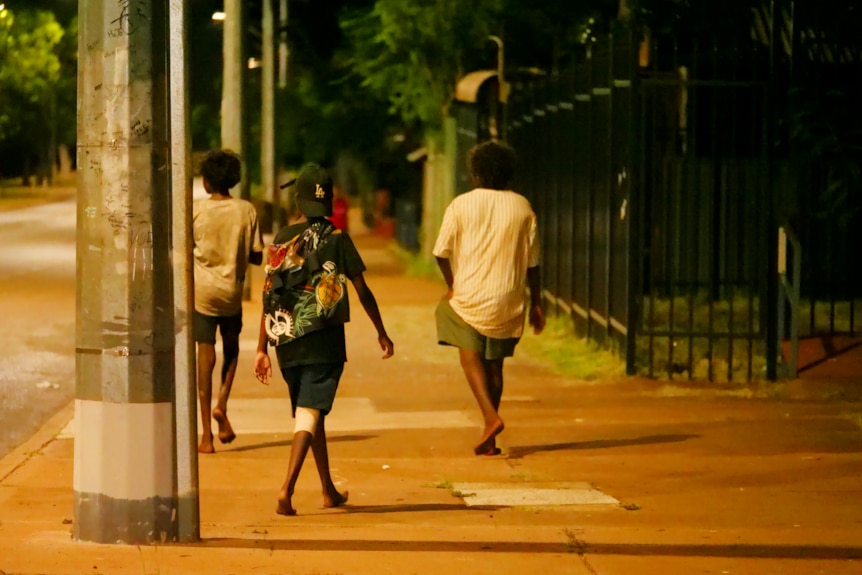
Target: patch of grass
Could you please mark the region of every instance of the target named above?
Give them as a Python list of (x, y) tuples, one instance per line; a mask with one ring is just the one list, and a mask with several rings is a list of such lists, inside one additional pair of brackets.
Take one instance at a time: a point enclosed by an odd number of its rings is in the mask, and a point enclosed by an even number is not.
[[(672, 325), (675, 330), (705, 332), (710, 329), (710, 302), (706, 290), (699, 290), (696, 294), (676, 296), (672, 298), (658, 298), (644, 297), (642, 322), (645, 328), (655, 330), (668, 330)], [(759, 299), (737, 294), (732, 298), (721, 298), (712, 302), (712, 311), (711, 326), (714, 333), (730, 333), (731, 327), (734, 333), (752, 332), (756, 334), (760, 329), (760, 318)]]
[[(678, 337), (653, 337), (651, 343), (648, 335), (639, 335), (636, 345), (636, 362), (638, 373), (659, 378), (705, 380), (719, 383), (730, 382), (758, 382), (766, 378), (766, 350), (762, 327), (759, 299), (738, 293), (731, 297), (724, 296), (711, 302), (706, 291), (700, 290), (693, 294), (659, 298), (644, 297), (642, 323), (645, 330), (680, 332)], [(802, 300), (799, 306), (799, 337), (808, 337), (828, 332), (832, 322), (836, 332), (849, 332), (851, 325), (856, 326), (861, 323), (854, 315), (856, 308), (862, 309), (862, 305), (846, 301), (828, 302)], [(711, 349), (708, 337), (688, 338), (684, 333), (714, 333)], [(750, 345), (747, 338), (750, 334), (753, 340)], [(652, 357), (652, 371), (650, 372), (650, 357)], [(735, 336), (731, 342), (731, 332)]]
[(584, 554), (588, 549), (588, 545), (580, 540), (576, 531), (568, 528), (561, 531), (566, 538), (566, 547), (569, 553), (573, 553)]
[(0, 183), (0, 212), (20, 209), (68, 199), (75, 195), (75, 184), (73, 180), (70, 184), (64, 183), (50, 187), (43, 187), (39, 186), (25, 187), (11, 182)]
[(430, 487), (440, 489), (445, 489), (449, 490), (453, 488), (453, 484), (449, 479), (446, 479), (434, 482), (433, 482), (428, 485)]
[(553, 370), (567, 377), (589, 381), (622, 377), (625, 373), (625, 363), (618, 353), (601, 347), (596, 343), (576, 335), (571, 317), (549, 314), (545, 329), (538, 337), (527, 327), (520, 346), (529, 355), (550, 365)]
[(476, 495), (475, 493), (465, 493), (459, 490), (454, 489), (450, 492), (452, 496), (458, 498), (463, 498), (472, 497)]
[(409, 277), (413, 277), (436, 280), (443, 284), (445, 283), (437, 265), (433, 257), (425, 257), (420, 253), (413, 252), (402, 247), (395, 242), (389, 244), (388, 248), (405, 267), (405, 274)]
[[(674, 338), (664, 337), (653, 337), (651, 343), (649, 336), (644, 335), (637, 338), (636, 352), (637, 356), (636, 365), (639, 374), (650, 376), (650, 357), (652, 356), (652, 376), (659, 378), (693, 380), (710, 380), (717, 383), (750, 381), (757, 382), (766, 379), (766, 370), (765, 343), (760, 341), (751, 342), (751, 359), (749, 363), (749, 342), (741, 339), (735, 340), (731, 343), (728, 339), (713, 340), (711, 349), (707, 338), (689, 338), (682, 335)], [(691, 361), (691, 373), (689, 373), (689, 361)]]

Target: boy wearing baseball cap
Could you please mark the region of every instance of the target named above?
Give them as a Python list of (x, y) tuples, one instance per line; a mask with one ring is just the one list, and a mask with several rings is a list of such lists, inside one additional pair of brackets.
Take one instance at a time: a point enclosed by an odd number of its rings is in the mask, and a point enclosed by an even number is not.
[(288, 385), (295, 421), (295, 427), (287, 475), (280, 491), (276, 513), (295, 516), (292, 498), (299, 473), (309, 448), (313, 451), (323, 492), (323, 507), (335, 507), (347, 502), (347, 493), (338, 492), (330, 476), (325, 430), (325, 417), (331, 410), (346, 358), (344, 324), (350, 320), (347, 292), (347, 279), (353, 284), (362, 305), (377, 331), (379, 344), (386, 360), (394, 354), (394, 345), (385, 330), (375, 298), (364, 279), (365, 266), (349, 235), (336, 228), (327, 218), (332, 215), (333, 187), (331, 178), (325, 169), (315, 163), (302, 167), (298, 177), (284, 186), (294, 186), (297, 206), (301, 216), (297, 222), (280, 230), (269, 249), (258, 350), (254, 367), (256, 377), (266, 385), (271, 374), (271, 363), (267, 351), (269, 345), (275, 346), (279, 367)]

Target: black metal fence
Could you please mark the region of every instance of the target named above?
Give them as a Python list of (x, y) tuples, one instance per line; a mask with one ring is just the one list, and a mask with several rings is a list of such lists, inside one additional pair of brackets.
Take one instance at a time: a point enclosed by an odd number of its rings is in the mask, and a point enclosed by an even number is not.
[(569, 74), (552, 78), (543, 85), (531, 84), (515, 92), (510, 103), (508, 139), (519, 153), (521, 170), (516, 188), (531, 200), (540, 222), (544, 295), (554, 306), (572, 316), (578, 333), (622, 350), (626, 348), (630, 318), (630, 199), (632, 96), (633, 67), (631, 37), (615, 35), (595, 48), (592, 57), (585, 59)]
[[(841, 87), (856, 85), (848, 71), (860, 71), (860, 52), (825, 44), (815, 17), (807, 29), (800, 19), (807, 14), (796, 1), (796, 13), (775, 1), (771, 10), (757, 12), (751, 32), (731, 37), (692, 35), (649, 36), (625, 27), (596, 40), (586, 57), (568, 73), (516, 86), (508, 106), (508, 139), (521, 156), (518, 189), (532, 201), (542, 230), (544, 298), (557, 310), (572, 317), (577, 332), (623, 352), (630, 374), (715, 380), (750, 380), (774, 376), (782, 358), (778, 328), (778, 226), (797, 230), (803, 256), (802, 300), (792, 311), (802, 334), (857, 334), (856, 299), (862, 297), (862, 274), (853, 262), (862, 238), (859, 211), (852, 211), (841, 225), (821, 211), (828, 191), (841, 184), (847, 193), (858, 180), (858, 163), (818, 162), (798, 130), (806, 124), (793, 100), (803, 74), (822, 83), (825, 75)], [(860, 205), (858, 194), (842, 199), (848, 207)], [(860, 131), (837, 145), (859, 144)]]

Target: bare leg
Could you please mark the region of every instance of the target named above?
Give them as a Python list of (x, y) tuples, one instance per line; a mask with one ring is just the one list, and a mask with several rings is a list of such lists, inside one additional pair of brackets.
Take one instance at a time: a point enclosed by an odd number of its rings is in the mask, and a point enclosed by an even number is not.
[[(488, 385), (490, 398), (495, 410), (499, 412), (503, 390), (503, 359), (497, 360), (484, 360), (483, 363), (485, 369), (486, 379)], [(490, 443), (489, 450), (485, 455), (498, 455), (502, 452), (497, 448), (495, 438)]]
[(348, 491), (342, 493), (338, 492), (332, 480), (329, 467), (328, 450), (325, 431), (325, 416), (321, 414), (317, 426), (311, 446), (321, 483), (323, 494), (323, 508), (337, 507), (345, 503), (348, 498)]
[(312, 435), (305, 431), (300, 431), (294, 434), (293, 439), (287, 476), (280, 492), (276, 512), (282, 515), (295, 515), (296, 511), (292, 506), (292, 498), (299, 473), (312, 442)]
[(491, 449), (494, 439), (504, 428), (504, 422), (499, 416), (491, 398), (483, 359), (480, 356), (478, 352), (467, 349), (459, 348), (461, 365), (476, 400), (482, 413), (485, 427), (480, 443), (474, 448), (474, 452), (478, 455), (486, 453)]
[(222, 332), (223, 348), (223, 362), (221, 376), (222, 376), (217, 405), (213, 412), (213, 416), (217, 421), (219, 428), (218, 438), (221, 442), (227, 444), (232, 442), (236, 436), (227, 417), (227, 403), (229, 398), (237, 367), (239, 351), (238, 334), (226, 334)]
[(485, 360), (483, 361), (490, 397), (495, 411), (499, 411), (503, 390), (503, 359), (497, 360)]
[(203, 431), (201, 441), (198, 448), (199, 453), (214, 453), (211, 422), (212, 376), (216, 361), (215, 354), (215, 345), (206, 343), (197, 343), (197, 381)]

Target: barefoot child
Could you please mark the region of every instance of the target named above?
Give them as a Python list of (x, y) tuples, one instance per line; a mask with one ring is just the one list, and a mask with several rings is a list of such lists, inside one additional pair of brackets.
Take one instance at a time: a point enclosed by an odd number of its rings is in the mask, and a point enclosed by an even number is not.
[(324, 507), (335, 507), (347, 502), (347, 493), (338, 492), (330, 476), (324, 420), (332, 407), (346, 358), (344, 323), (350, 320), (346, 280), (352, 282), (363, 307), (376, 329), (384, 360), (394, 354), (394, 346), (386, 332), (374, 297), (363, 277), (365, 266), (348, 234), (339, 230), (326, 218), (332, 215), (333, 184), (326, 171), (317, 164), (304, 166), (294, 183), (297, 205), (301, 216), (297, 222), (280, 230), (269, 250), (258, 350), (254, 367), (256, 377), (266, 385), (271, 374), (271, 365), (267, 350), (268, 344), (274, 345), (280, 369), (288, 385), (295, 421), (295, 427), (287, 475), (280, 491), (276, 512), (283, 515), (295, 515), (292, 498), (299, 473), (310, 447), (313, 453), (322, 488)]
[(462, 369), (482, 413), (484, 426), (480, 441), (474, 448), (475, 455), (497, 455), (496, 437), (505, 427), (498, 412), (503, 390), (503, 359), (512, 356), (523, 331), (526, 312), (526, 285), (530, 287), (529, 323), (538, 334), (545, 324), (540, 295), (539, 252), (536, 218), (527, 199), (510, 190), (515, 167), (515, 154), (507, 145), (491, 141), (475, 146), (469, 157), (470, 169), (476, 189), (456, 197), (447, 208), (433, 252), (449, 289), (435, 311), (439, 344), (458, 347)]
[[(197, 344), (197, 380), (203, 431), (198, 451), (202, 453), (214, 453), (211, 419), (215, 419), (219, 426), (218, 439), (226, 444), (234, 441), (235, 435), (227, 416), (227, 405), (237, 366), (239, 351), (239, 337), (242, 327), (242, 295), (245, 276), (248, 264), (261, 265), (263, 257), (263, 247), (256, 212), (251, 203), (231, 196), (229, 191), (240, 181), (241, 163), (239, 155), (226, 150), (212, 150), (204, 156), (200, 168), (204, 186), (210, 198), (194, 202), (193, 214), (193, 238), (195, 309), (193, 323), (194, 338)], [(215, 342), (217, 329), (221, 334), (223, 349), (223, 363), (221, 373), (221, 383), (216, 408), (212, 409), (212, 376), (216, 362)]]

